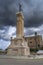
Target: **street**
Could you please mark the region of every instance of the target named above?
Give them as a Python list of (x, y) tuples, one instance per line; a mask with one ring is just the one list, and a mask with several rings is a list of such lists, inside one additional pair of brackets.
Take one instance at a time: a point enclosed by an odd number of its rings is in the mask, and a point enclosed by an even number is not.
[(43, 65), (43, 59), (41, 59), (37, 60), (39, 59), (31, 60), (30, 59), (28, 60), (24, 59), (26, 60), (19, 60), (21, 59), (18, 60), (13, 58), (5, 59), (3, 58), (2, 60), (0, 57), (0, 65)]

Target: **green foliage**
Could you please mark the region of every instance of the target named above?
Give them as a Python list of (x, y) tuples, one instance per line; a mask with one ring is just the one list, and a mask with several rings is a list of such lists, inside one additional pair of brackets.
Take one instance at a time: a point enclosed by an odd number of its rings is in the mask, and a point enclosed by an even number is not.
[(37, 52), (39, 50), (35, 48), (34, 49), (30, 49), (30, 52)]
[(41, 49), (39, 50), (43, 50), (43, 46), (39, 48)]

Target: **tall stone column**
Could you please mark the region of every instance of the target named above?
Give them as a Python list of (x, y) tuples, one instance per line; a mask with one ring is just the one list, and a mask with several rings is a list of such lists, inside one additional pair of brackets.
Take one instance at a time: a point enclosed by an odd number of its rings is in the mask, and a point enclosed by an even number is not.
[(18, 12), (17, 14), (16, 12), (17, 17), (17, 21), (16, 30), (16, 37), (19, 37), (20, 38), (24, 36), (24, 20), (23, 13), (22, 12)]

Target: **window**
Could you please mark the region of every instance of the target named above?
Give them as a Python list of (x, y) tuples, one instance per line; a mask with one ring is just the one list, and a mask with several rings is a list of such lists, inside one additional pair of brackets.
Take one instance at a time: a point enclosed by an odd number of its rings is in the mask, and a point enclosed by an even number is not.
[(31, 41), (30, 43), (32, 43)]
[(19, 49), (13, 49), (13, 51), (17, 51)]
[(39, 43), (38, 46), (39, 47), (40, 47)]

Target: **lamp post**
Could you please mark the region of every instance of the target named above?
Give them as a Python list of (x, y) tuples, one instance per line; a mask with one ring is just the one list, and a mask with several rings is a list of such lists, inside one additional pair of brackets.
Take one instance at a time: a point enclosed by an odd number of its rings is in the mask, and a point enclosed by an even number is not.
[(35, 32), (35, 37), (36, 49), (36, 51), (38, 47), (37, 44), (37, 32)]

